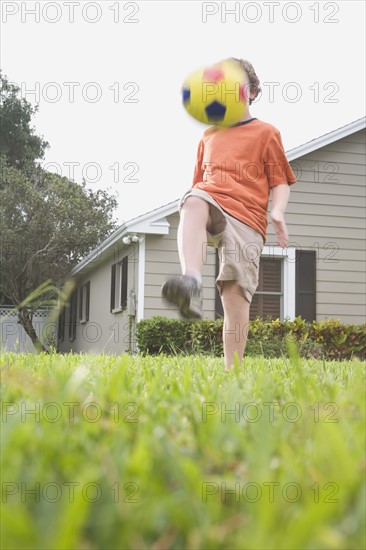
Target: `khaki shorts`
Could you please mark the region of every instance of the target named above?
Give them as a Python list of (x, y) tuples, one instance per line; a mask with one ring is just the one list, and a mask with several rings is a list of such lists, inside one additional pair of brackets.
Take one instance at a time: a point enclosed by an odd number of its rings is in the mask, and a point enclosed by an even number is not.
[(216, 280), (216, 284), (221, 294), (223, 281), (236, 281), (242, 288), (244, 297), (250, 303), (258, 285), (260, 255), (265, 241), (260, 233), (226, 213), (221, 207), (207, 192), (197, 189), (191, 189), (182, 198), (179, 205), (179, 212), (187, 197), (192, 196), (200, 197), (210, 204), (209, 208), (211, 223), (207, 230), (207, 245), (212, 246), (219, 249), (219, 256), (220, 264), (219, 273)]

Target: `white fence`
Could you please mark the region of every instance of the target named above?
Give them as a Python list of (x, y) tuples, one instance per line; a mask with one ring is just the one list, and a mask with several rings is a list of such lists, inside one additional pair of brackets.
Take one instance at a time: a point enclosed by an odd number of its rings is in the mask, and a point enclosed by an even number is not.
[[(1, 351), (15, 352), (34, 353), (35, 349), (30, 339), (18, 321), (17, 311), (10, 306), (0, 306), (0, 318), (1, 340)], [(33, 316), (33, 326), (38, 337), (41, 337), (43, 343), (53, 338), (56, 340), (57, 332), (57, 326), (55, 322), (46, 322), (50, 312), (50, 308), (42, 308)]]

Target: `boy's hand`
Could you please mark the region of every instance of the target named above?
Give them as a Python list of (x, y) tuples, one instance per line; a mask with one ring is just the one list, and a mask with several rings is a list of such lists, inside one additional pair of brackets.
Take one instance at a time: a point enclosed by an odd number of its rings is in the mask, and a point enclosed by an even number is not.
[(276, 236), (278, 244), (283, 248), (287, 248), (288, 244), (288, 232), (285, 221), (284, 215), (289, 197), (290, 191), (288, 184), (280, 184), (272, 188), (272, 208), (271, 212), (270, 217)]
[(283, 248), (287, 248), (288, 244), (288, 232), (287, 227), (285, 221), (283, 212), (272, 208), (270, 215), (271, 222), (275, 232), (277, 241), (279, 245)]

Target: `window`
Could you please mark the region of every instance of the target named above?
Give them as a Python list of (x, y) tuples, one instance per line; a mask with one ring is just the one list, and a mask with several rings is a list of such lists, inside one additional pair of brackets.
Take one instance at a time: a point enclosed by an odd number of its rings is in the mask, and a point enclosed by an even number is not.
[(82, 284), (79, 290), (79, 318), (80, 322), (84, 323), (89, 321), (90, 298), (90, 281), (86, 282), (86, 283)]
[(115, 312), (124, 310), (127, 306), (127, 295), (128, 273), (128, 256), (125, 256), (121, 261), (117, 263), (112, 265), (111, 272), (111, 298), (110, 311)]
[(75, 290), (71, 295), (70, 301), (69, 314), (69, 339), (72, 343), (75, 340), (76, 336), (76, 330), (77, 308), (77, 294)]
[[(272, 256), (267, 258), (262, 256), (260, 261), (259, 280), (258, 286), (251, 303), (250, 312), (250, 321), (258, 317), (265, 319), (269, 317), (282, 319), (284, 315), (284, 290), (283, 257), (276, 258)], [(215, 301), (216, 313), (216, 318), (224, 315), (220, 295), (216, 288), (216, 297)], [(219, 266), (218, 254), (216, 254), (216, 274), (218, 274)]]
[(258, 317), (263, 319), (272, 318), (282, 318), (283, 304), (283, 280), (282, 269), (283, 263), (282, 259), (270, 258), (262, 257), (260, 262), (259, 277), (259, 281), (257, 289), (253, 297), (250, 309), (250, 321)]

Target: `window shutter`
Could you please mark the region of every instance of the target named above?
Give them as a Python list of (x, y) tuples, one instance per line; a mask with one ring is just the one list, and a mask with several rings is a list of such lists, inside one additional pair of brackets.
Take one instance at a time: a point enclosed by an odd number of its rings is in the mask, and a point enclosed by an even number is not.
[(311, 322), (316, 319), (316, 250), (296, 250), (296, 292), (295, 315), (300, 316), (306, 321)]
[(76, 336), (76, 322), (77, 296), (76, 291), (74, 291), (71, 296), (70, 300), (69, 321), (69, 337), (70, 341), (74, 341), (74, 340)]
[(111, 284), (110, 309), (111, 313), (112, 311), (115, 307), (115, 291), (116, 271), (116, 264), (113, 264), (111, 268)]
[(128, 256), (125, 256), (122, 261), (122, 266), (121, 287), (121, 306), (124, 310), (127, 306), (127, 301), (128, 271)]
[(64, 341), (65, 323), (65, 311), (64, 307), (62, 307), (62, 311), (60, 313), (58, 321), (58, 337), (60, 342)]
[(83, 285), (81, 285), (79, 289), (79, 320), (83, 320)]
[(86, 308), (85, 314), (86, 312), (85, 318), (85, 322), (89, 321), (90, 300), (90, 282), (89, 280), (86, 284)]

